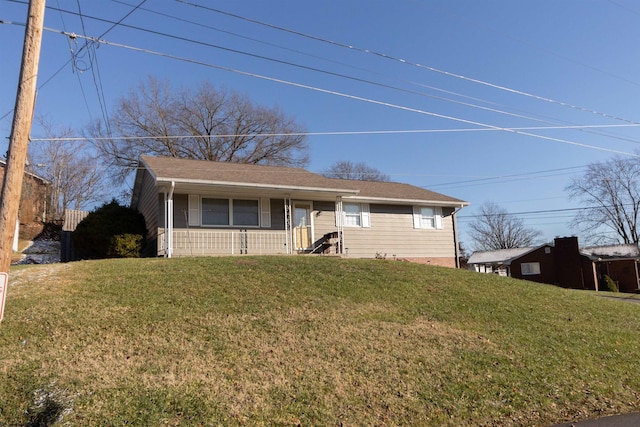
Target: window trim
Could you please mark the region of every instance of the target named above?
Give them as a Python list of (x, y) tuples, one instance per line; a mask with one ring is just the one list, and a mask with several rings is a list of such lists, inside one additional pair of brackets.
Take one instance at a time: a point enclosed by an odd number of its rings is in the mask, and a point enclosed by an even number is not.
[[(419, 205), (413, 205), (413, 221), (414, 229), (433, 230), (440, 230), (444, 229), (443, 217), (442, 212), (442, 207), (430, 205), (431, 206)], [(433, 209), (434, 215), (433, 226), (427, 225), (423, 219), (422, 210), (424, 208), (429, 208)]]
[[(371, 228), (371, 221), (370, 206), (368, 203), (348, 202), (343, 201), (342, 206), (342, 223), (345, 228)], [(355, 206), (359, 206), (359, 225), (347, 224), (347, 217), (346, 206), (348, 205)], [(352, 216), (356, 216), (353, 213)]]
[[(189, 217), (188, 222), (188, 226), (199, 226), (205, 228), (246, 228), (257, 229), (263, 227), (263, 216), (268, 213), (270, 217), (270, 207), (268, 211), (263, 210), (263, 205), (266, 204), (269, 206), (270, 200), (257, 197), (244, 198), (238, 197), (223, 197), (196, 195), (190, 194), (188, 200)], [(228, 201), (229, 215), (229, 224), (207, 224), (203, 222), (202, 213), (202, 203), (203, 199), (219, 199)], [(233, 217), (234, 213), (233, 206), (233, 200), (253, 201), (257, 202), (257, 212), (256, 210), (257, 225), (250, 225), (234, 224)], [(270, 220), (268, 225), (264, 225), (264, 227), (270, 227)], [(197, 200), (197, 208), (194, 206)]]

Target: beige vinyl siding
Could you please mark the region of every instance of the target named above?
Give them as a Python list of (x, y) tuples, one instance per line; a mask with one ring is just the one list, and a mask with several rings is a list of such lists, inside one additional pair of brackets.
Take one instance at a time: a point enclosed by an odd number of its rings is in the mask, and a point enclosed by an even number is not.
[(337, 230), (335, 216), (335, 202), (325, 202), (315, 201), (313, 204), (312, 218), (314, 234), (314, 241), (318, 241), (324, 234), (333, 232)]
[(144, 251), (146, 255), (157, 255), (154, 252), (155, 242), (157, 242), (159, 225), (158, 220), (158, 191), (155, 185), (154, 179), (145, 170), (142, 180), (142, 189), (140, 198), (137, 204), (137, 210), (144, 216), (147, 233), (146, 240), (149, 246)]
[[(414, 229), (413, 220), (413, 206), (380, 205), (370, 204), (371, 227), (367, 228), (349, 227), (344, 227), (344, 241), (349, 257), (364, 258), (373, 258), (379, 253), (388, 257), (425, 258), (455, 258), (453, 238), (452, 209), (443, 208), (443, 228), (438, 230), (424, 229)], [(325, 233), (336, 230), (334, 213), (335, 204), (314, 203), (316, 213), (314, 218), (315, 224), (315, 239), (319, 238)]]

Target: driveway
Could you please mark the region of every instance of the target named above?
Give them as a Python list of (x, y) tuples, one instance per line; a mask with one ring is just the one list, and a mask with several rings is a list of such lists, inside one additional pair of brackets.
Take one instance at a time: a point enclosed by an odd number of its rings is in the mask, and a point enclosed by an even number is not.
[(557, 424), (549, 427), (636, 427), (640, 426), (640, 412), (636, 413), (633, 413), (615, 416), (604, 417), (597, 419)]

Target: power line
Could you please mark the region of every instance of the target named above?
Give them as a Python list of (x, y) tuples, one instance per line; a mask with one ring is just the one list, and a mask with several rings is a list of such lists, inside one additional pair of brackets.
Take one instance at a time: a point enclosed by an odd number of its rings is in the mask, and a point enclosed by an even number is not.
[[(148, 33), (204, 46), (254, 58), (328, 75), (375, 86), (429, 98), (504, 115), (524, 119), (545, 123), (554, 123), (549, 121), (493, 108), (470, 103), (403, 88), (362, 78), (304, 65), (296, 63), (236, 49), (172, 34), (131, 25), (124, 24), (120, 24), (120, 26)], [(113, 22), (107, 19), (91, 16), (87, 16), (88, 18), (104, 22)], [(444, 92), (450, 92), (430, 86), (417, 84), (420, 86)], [(65, 10), (60, 11), (70, 14), (75, 14), (77, 13)], [(494, 104), (484, 100), (478, 100), (490, 104)], [(55, 10), (61, 10), (51, 7), (48, 8)], [(457, 96), (465, 96), (459, 94), (453, 93)], [(614, 136), (608, 136), (612, 138), (618, 138)], [(640, 141), (633, 141), (640, 144)]]
[[(393, 86), (360, 78), (311, 67), (247, 52), (229, 48), (184, 37), (121, 23), (123, 20), (141, 6), (147, 0), (143, 0), (121, 19), (117, 22), (97, 17), (84, 15), (88, 18), (113, 24), (103, 35), (107, 33), (120, 24), (120, 26), (171, 38), (231, 52), (308, 70), (364, 83), (439, 100), (478, 109), (514, 117), (545, 123), (558, 123), (492, 108), (446, 98)], [(611, 138), (640, 144), (640, 141), (632, 139), (581, 128), (579, 130)], [(91, 65), (92, 72), (96, 86), (103, 116), (109, 133), (109, 121), (106, 115), (106, 108), (102, 101), (101, 93), (96, 82), (95, 73)], [(86, 42), (84, 47), (90, 46), (89, 58), (92, 65), (93, 63), (91, 51), (96, 50), (92, 47), (96, 42)], [(71, 14), (79, 15), (83, 19), (83, 14), (57, 8), (49, 7), (51, 9)], [(538, 135), (536, 137), (559, 142), (568, 141), (555, 138)], [(478, 98), (479, 101), (491, 104), (496, 104)], [(427, 86), (435, 90), (447, 91)], [(620, 154), (629, 154), (627, 153), (614, 151)], [(9, 0), (15, 2), (21, 3), (17, 0)], [(503, 130), (500, 126), (498, 130)], [(77, 37), (74, 33), (73, 38)], [(459, 96), (465, 95), (455, 94)]]
[[(577, 142), (565, 139), (546, 136), (499, 126), (492, 125), (480, 122), (401, 105), (331, 90), (309, 85), (235, 69), (177, 56), (165, 53), (137, 47), (84, 36), (79, 36), (75, 34), (49, 28), (44, 29), (48, 31), (61, 34), (70, 37), (82, 38), (99, 43), (163, 57), (234, 73), (246, 76), (283, 84), (345, 98), (415, 113), (431, 116), (432, 117), (444, 119), (495, 130), (499, 130), (512, 133), (555, 142), (619, 154), (635, 157), (640, 157), (639, 155), (612, 149)], [(5, 21), (1, 23), (11, 23)]]
[[(89, 64), (88, 68), (91, 72), (101, 113), (107, 127), (107, 131), (109, 132), (108, 118), (105, 104), (103, 98), (102, 84), (100, 79), (96, 77), (95, 67), (97, 67), (97, 57), (95, 54), (94, 45), (86, 39), (84, 47), (86, 48)], [(87, 36), (84, 19), (80, 3), (80, 0), (76, 0), (77, 7), (83, 35)], [(75, 57), (73, 63), (75, 67), (77, 59)]]
[[(528, 41), (488, 26), (483, 23), (455, 14), (440, 9), (440, 12), (445, 14), (462, 20), (480, 27), (486, 30), (500, 35), (500, 36), (508, 38), (517, 42), (540, 50), (550, 55), (595, 71), (636, 86), (640, 86), (640, 83), (610, 72), (580, 61), (573, 59), (547, 48), (540, 46)], [(612, 3), (624, 8), (623, 6), (609, 0)]]
[[(323, 57), (262, 40), (250, 37), (197, 22), (147, 8), (140, 9), (153, 14), (204, 28), (261, 44), (274, 47), (301, 55), (306, 56), (353, 69), (370, 73), (389, 78), (420, 87), (470, 100), (481, 102), (485, 104), (504, 108), (509, 106), (498, 103), (448, 90), (417, 82), (388, 75), (381, 72), (354, 66), (346, 63)], [(640, 143), (639, 141), (610, 134), (588, 131), (590, 133), (615, 139), (636, 143)], [(514, 108), (514, 111), (526, 112), (527, 114), (544, 118), (551, 119), (547, 116), (533, 113)], [(571, 123), (561, 120), (549, 121), (539, 120), (548, 123)], [(131, 6), (129, 3), (118, 0), (111, 0), (117, 3)], [(522, 116), (532, 120), (536, 120), (535, 118)], [(131, 28), (139, 29), (141, 28), (132, 26)], [(445, 99), (446, 101), (457, 102), (452, 100)], [(101, 19), (99, 18), (93, 17), (93, 19)], [(73, 13), (68, 11), (66, 13)]]
[[(480, 183), (487, 183), (487, 181), (501, 180), (502, 182), (515, 180), (512, 178), (527, 179), (532, 176), (547, 173), (566, 171), (571, 171), (585, 168), (586, 164), (582, 166), (578, 166), (561, 168), (515, 174), (480, 178), (476, 179), (459, 181), (432, 185), (428, 187), (431, 188), (455, 185), (463, 185), (467, 186), (471, 183), (477, 184)], [(557, 176), (556, 174), (551, 176)]]
[(298, 31), (252, 19), (211, 7), (201, 5), (184, 0), (175, 0), (181, 3), (231, 17), (292, 34), (339, 47), (383, 58), (389, 60), (423, 69), (451, 77), (467, 81), (503, 91), (570, 108), (608, 118), (631, 123), (637, 123), (636, 121), (604, 113), (534, 94), (462, 75), (417, 63), (372, 50), (362, 48), (312, 35)]
[[(558, 209), (540, 210), (525, 211), (517, 212), (508, 212), (498, 214), (504, 216), (515, 216), (535, 214), (557, 213), (560, 212), (574, 212), (583, 210), (598, 209), (602, 209), (604, 206), (591, 206), (589, 207), (565, 208)], [(457, 215), (457, 219), (475, 219), (484, 217), (486, 215), (480, 214), (475, 215)]]
[[(416, 113), (429, 116), (492, 129), (499, 130), (525, 136), (587, 148), (634, 157), (640, 157), (640, 155), (612, 149), (581, 143), (560, 138), (557, 138), (515, 130), (507, 128), (433, 112), (425, 110), (373, 99), (309, 85), (259, 74), (240, 70), (192, 59), (128, 45), (107, 41), (103, 39), (94, 39), (99, 43), (107, 45), (131, 50), (203, 66), (263, 80), (318, 92), (395, 109)], [(68, 36), (81, 37), (74, 34), (69, 34), (56, 29), (46, 28), (44, 30)]]
[[(136, 10), (146, 2), (146, 0), (142, 0), (142, 1), (118, 21), (101, 34), (98, 38), (102, 38), (116, 27)], [(40, 90), (56, 77), (61, 71), (65, 69), (68, 64), (72, 63), (74, 57), (72, 57), (59, 67), (52, 75), (39, 85), (37, 89)], [(10, 21), (0, 19), (0, 24), (8, 24), (25, 26), (25, 23), (17, 23)], [(14, 112), (12, 108), (0, 118), (1, 121)], [(28, 5), (28, 3), (16, 0), (4, 0), (10, 2)], [(76, 53), (77, 56), (83, 49), (87, 47), (85, 43)], [(61, 9), (51, 8), (54, 10), (59, 10)], [(82, 88), (83, 95), (84, 97), (84, 91)], [(69, 11), (61, 11), (65, 13)]]
[[(540, 130), (584, 129), (601, 128), (630, 128), (640, 127), (640, 124), (622, 124), (612, 125), (588, 125), (554, 126), (520, 127), (490, 128), (456, 128), (442, 129), (386, 130), (350, 131), (303, 132), (273, 133), (222, 134), (213, 134), (208, 136), (214, 138), (241, 137), (268, 137), (291, 136), (334, 136), (367, 135), (406, 134), (438, 133), (477, 132), (498, 131), (507, 130), (511, 131)], [(90, 139), (97, 141), (101, 140), (146, 139), (185, 139), (197, 137), (193, 135), (179, 135), (137, 136), (133, 135), (125, 136), (120, 136), (98, 137), (80, 137), (56, 138), (56, 140), (71, 141), (82, 141)], [(33, 142), (48, 141), (54, 138), (45, 137), (37, 138), (38, 137), (29, 139)]]

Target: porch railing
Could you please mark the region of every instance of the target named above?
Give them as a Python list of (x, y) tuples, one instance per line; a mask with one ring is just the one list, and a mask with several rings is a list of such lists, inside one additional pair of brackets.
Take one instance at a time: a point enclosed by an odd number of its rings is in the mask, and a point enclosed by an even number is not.
[[(173, 230), (173, 256), (207, 255), (226, 255), (249, 254), (253, 255), (276, 254), (287, 254), (287, 236), (285, 231), (267, 231), (235, 230), (230, 231), (186, 230)], [(167, 250), (166, 233), (162, 232), (159, 236), (159, 252), (165, 255)]]

